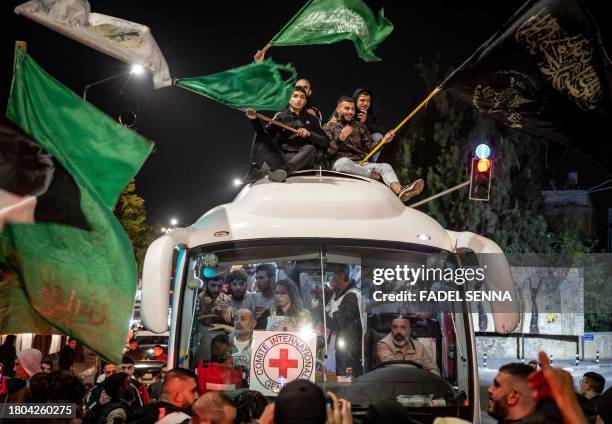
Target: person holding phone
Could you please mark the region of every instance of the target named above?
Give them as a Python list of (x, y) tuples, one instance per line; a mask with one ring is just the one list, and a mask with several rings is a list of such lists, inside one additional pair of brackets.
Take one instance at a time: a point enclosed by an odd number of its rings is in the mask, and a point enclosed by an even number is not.
[[(378, 113), (374, 103), (374, 99), (371, 90), (364, 88), (359, 88), (354, 91), (353, 96), (352, 96), (355, 102), (356, 112), (356, 120), (365, 125), (369, 131), (374, 146), (378, 144), (384, 137), (386, 127)], [(372, 162), (377, 162), (380, 155), (380, 150), (369, 160)]]

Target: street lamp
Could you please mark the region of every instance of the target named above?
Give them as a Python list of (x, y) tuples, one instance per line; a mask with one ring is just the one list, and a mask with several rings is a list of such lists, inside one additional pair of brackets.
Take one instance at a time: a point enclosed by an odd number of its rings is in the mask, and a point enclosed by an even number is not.
[(172, 226), (172, 227), (176, 227), (178, 224), (178, 220), (176, 218), (172, 218), (170, 221), (170, 222)]
[(233, 181), (234, 186), (238, 186), (242, 185), (242, 181), (240, 179), (236, 178)]
[[(89, 84), (84, 87), (83, 95), (83, 99), (86, 100), (87, 91), (90, 87), (98, 85), (115, 79), (126, 75), (125, 71), (118, 74), (99, 80)], [(128, 79), (125, 84), (131, 79), (132, 75), (141, 75), (144, 71), (144, 67), (139, 64), (133, 64), (128, 74), (129, 75)]]

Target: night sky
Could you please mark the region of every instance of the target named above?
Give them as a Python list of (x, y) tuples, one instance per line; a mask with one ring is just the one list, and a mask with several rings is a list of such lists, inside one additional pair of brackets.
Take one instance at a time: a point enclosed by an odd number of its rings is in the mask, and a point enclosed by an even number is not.
[[(137, 176), (137, 191), (145, 199), (149, 223), (167, 225), (170, 217), (177, 217), (181, 226), (189, 225), (210, 208), (232, 200), (238, 190), (231, 181), (242, 176), (249, 157), (252, 130), (245, 114), (174, 86), (154, 91), (149, 78), (133, 79), (121, 95), (124, 78), (119, 79), (89, 89), (88, 100), (113, 117), (129, 109), (138, 115), (137, 131), (156, 143), (156, 148)], [(279, 63), (293, 63), (301, 76), (311, 80), (315, 99), (327, 120), (340, 94), (351, 94), (356, 87), (367, 87), (373, 90), (378, 108), (389, 125), (399, 122), (427, 92), (413, 67), (422, 56), (427, 63), (439, 52), (442, 67), (458, 66), (523, 4), (522, 0), (475, 2), (366, 0), (375, 13), (384, 5), (386, 14), (396, 28), (375, 52), (383, 61), (368, 64), (357, 57), (353, 44), (347, 41), (331, 45), (274, 47), (267, 54)], [(149, 26), (169, 65), (171, 76), (178, 78), (204, 75), (243, 65), (252, 61), (252, 57), (301, 7), (303, 1), (223, 2), (197, 2), (111, 1), (91, 0), (92, 11), (125, 19)], [(79, 94), (85, 85), (129, 69), (126, 65), (11, 12), (22, 1), (2, 1), (2, 57), (0, 61), (0, 97), (4, 114), (10, 85), (14, 40), (28, 41), (28, 53), (52, 76)], [(580, 178), (585, 187), (602, 182), (609, 174), (584, 163)], [(611, 199), (612, 195), (608, 190), (599, 198)], [(602, 142), (611, 142), (608, 134), (602, 136)], [(599, 216), (606, 216), (604, 206)]]

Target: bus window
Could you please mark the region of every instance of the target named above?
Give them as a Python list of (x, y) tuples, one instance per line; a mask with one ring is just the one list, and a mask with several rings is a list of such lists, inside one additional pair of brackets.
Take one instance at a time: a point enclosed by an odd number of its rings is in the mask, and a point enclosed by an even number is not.
[[(391, 244), (353, 241), (344, 244), (328, 240), (276, 241), (254, 241), (202, 247), (191, 250), (182, 290), (183, 304), (174, 349), (182, 350), (183, 366), (202, 371), (218, 365), (242, 370), (240, 379), (233, 375), (223, 382), (211, 381), (211, 388), (223, 389), (248, 387), (253, 352), (252, 331), (316, 333), (316, 345), (312, 376), (316, 383), (351, 401), (356, 408), (367, 408), (370, 402), (391, 398), (436, 400), (432, 405), (460, 410), (473, 391), (473, 341), (469, 327), (469, 314), (459, 305), (408, 301), (404, 294), (425, 285), (431, 290), (463, 290), (460, 286), (437, 279), (402, 275), (381, 279), (379, 269), (395, 269), (397, 264), (413, 270), (451, 269), (457, 266), (455, 256), (447, 252), (400, 243)], [(270, 379), (278, 378), (278, 388), (293, 374), (294, 359), (280, 355), (273, 364), (281, 364), (271, 374)], [(384, 379), (396, 379), (392, 391), (376, 390)], [(462, 416), (469, 419), (467, 410)]]

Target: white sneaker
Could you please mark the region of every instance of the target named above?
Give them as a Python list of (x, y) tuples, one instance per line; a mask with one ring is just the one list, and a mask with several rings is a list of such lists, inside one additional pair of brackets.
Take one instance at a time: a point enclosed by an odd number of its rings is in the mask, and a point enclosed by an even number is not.
[(399, 199), (403, 202), (407, 201), (411, 198), (421, 193), (424, 187), (424, 183), (423, 179), (419, 179), (408, 185), (402, 188), (398, 194)]

